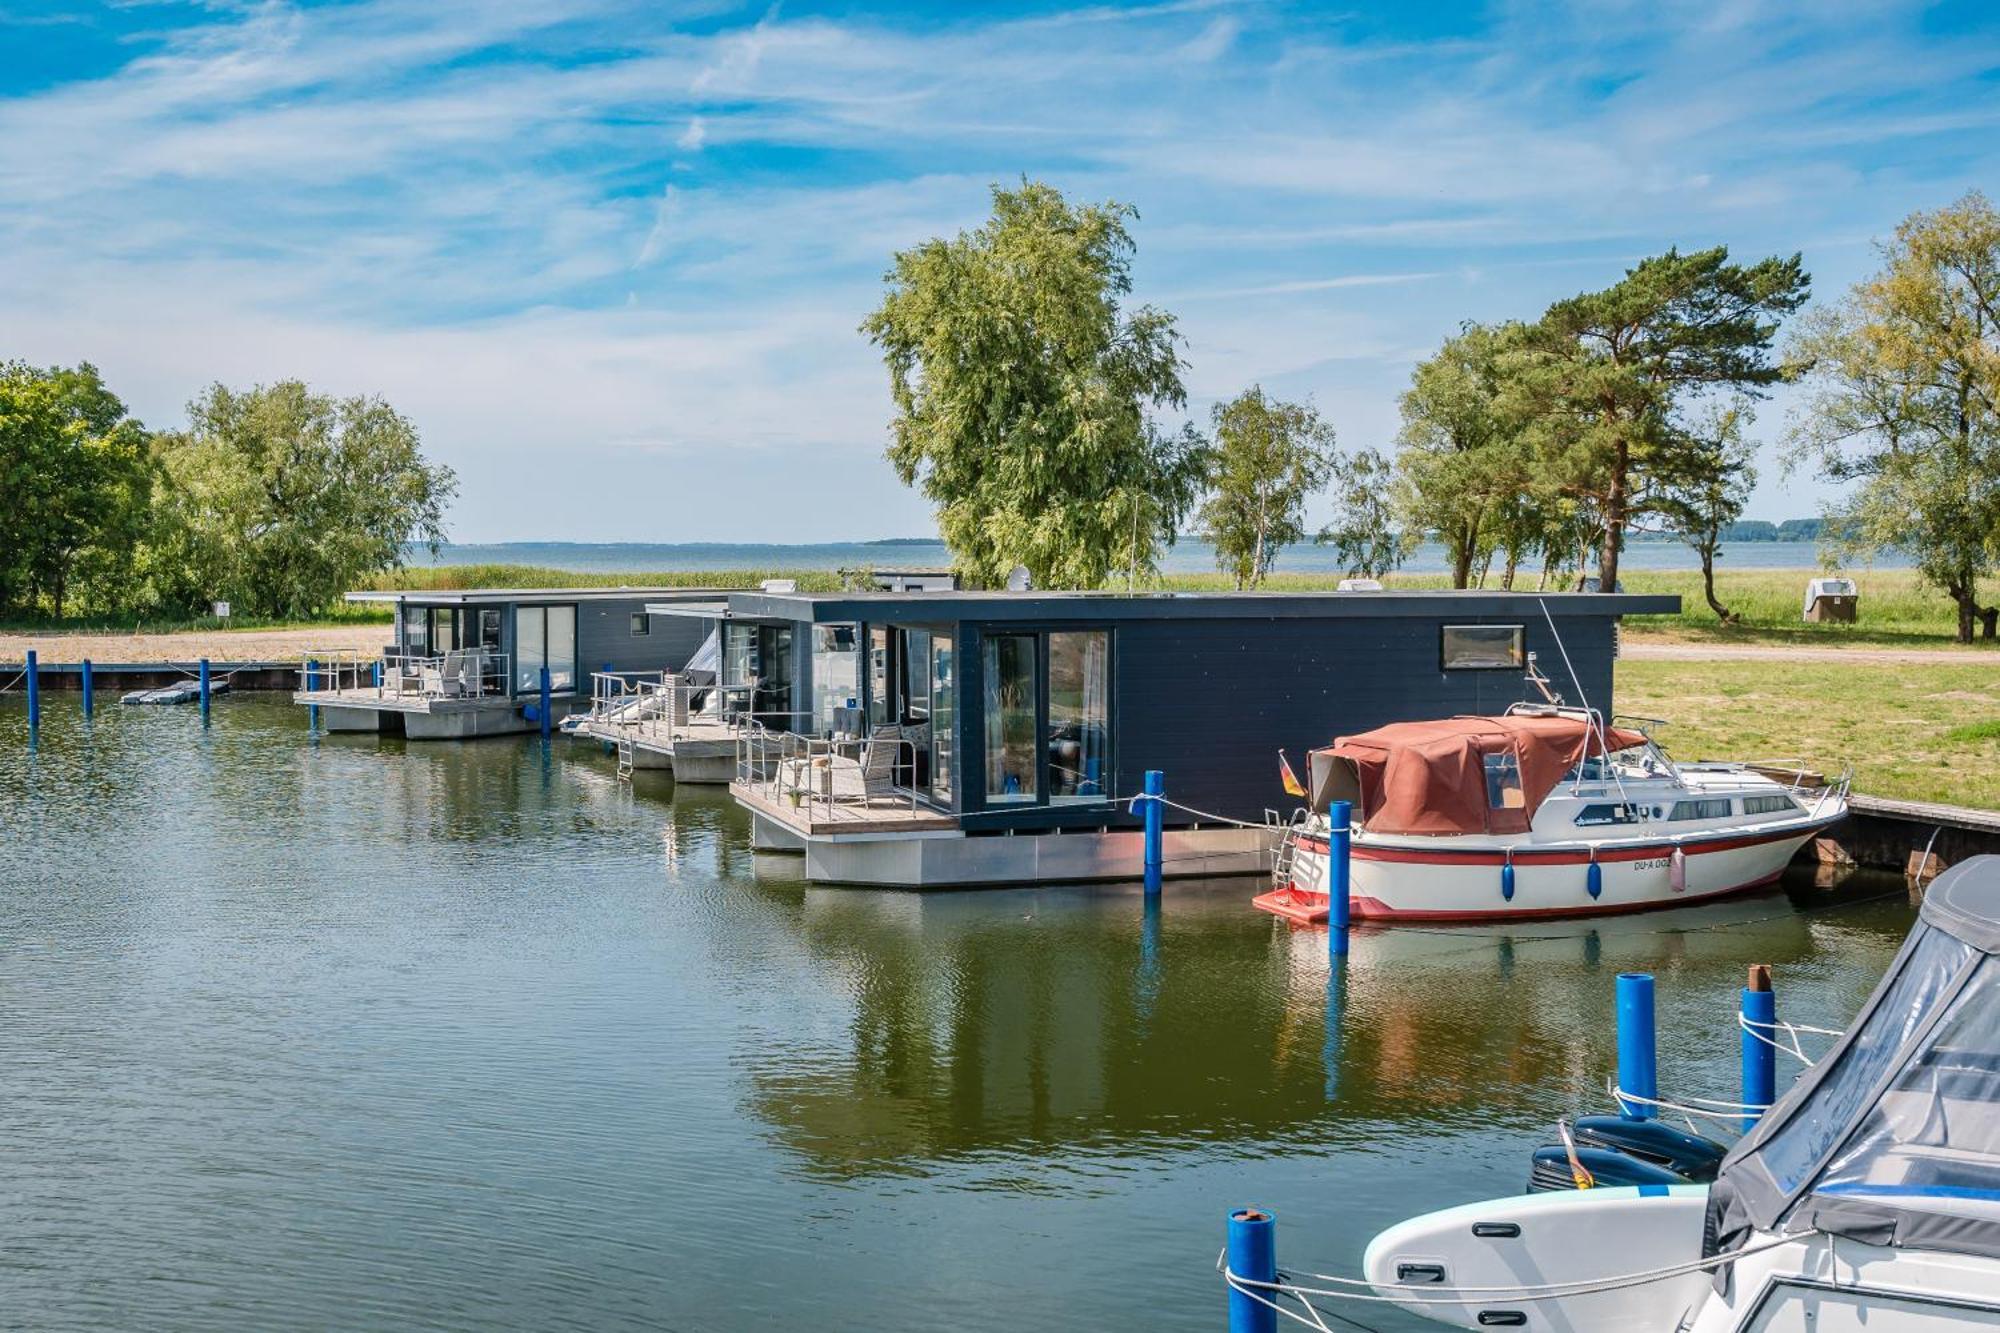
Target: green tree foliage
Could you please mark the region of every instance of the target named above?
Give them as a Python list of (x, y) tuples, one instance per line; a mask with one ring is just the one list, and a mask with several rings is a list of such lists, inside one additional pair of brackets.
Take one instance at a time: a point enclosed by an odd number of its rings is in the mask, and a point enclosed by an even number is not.
[(1167, 545), (1172, 545), (1181, 525), (1205, 492), (1211, 464), (1209, 443), (1191, 424), (1169, 436), (1150, 423), (1146, 427), (1146, 447), (1126, 455), (1107, 492), (1108, 517), (1113, 528), (1127, 534), (1124, 543), (1113, 554), (1110, 573), (1123, 580), (1128, 590), (1158, 578), (1162, 534)]
[(1910, 215), (1882, 251), (1883, 267), (1835, 305), (1813, 313), (1797, 340), (1796, 355), (1810, 364), (1811, 401), (1795, 424), (1794, 443), (1836, 481), (1859, 484), (1828, 516), (1835, 550), (1848, 554), (1899, 545), (1911, 551), (1921, 575), (1953, 599), (1958, 611), (1957, 639), (1969, 643), (1976, 621), (1993, 638), (2000, 612), (1980, 602), (1979, 579), (1993, 575), (2000, 556), (2000, 215), (1983, 195), (1974, 191), (1943, 210)]
[(1489, 562), (1497, 544), (1512, 537), (1510, 568), (1529, 537), (1521, 500), (1528, 483), (1528, 461), (1518, 428), (1501, 409), (1501, 350), (1520, 337), (1518, 326), (1497, 327), (1468, 323), (1432, 357), (1418, 364), (1402, 399), (1394, 484), (1399, 517), (1413, 530), (1431, 533), (1444, 546), (1454, 588), (1470, 588)]
[(1287, 403), (1267, 397), (1258, 385), (1213, 409), (1214, 445), (1210, 460), (1209, 497), (1200, 510), (1199, 521), (1214, 549), (1220, 570), (1233, 576), (1239, 589), (1258, 587), (1268, 573), (1278, 548), (1304, 538), (1306, 501), (1333, 477), (1337, 458), (1334, 430), (1310, 404)]
[(100, 601), (124, 596), (130, 577), (133, 551), (146, 519), (152, 481), (146, 431), (106, 387), (94, 366), (36, 368), (18, 362), (0, 364), (0, 608), (42, 608), (62, 617), (79, 585)]
[(1747, 266), (1730, 264), (1724, 246), (1684, 255), (1675, 250), (1643, 261), (1612, 287), (1554, 303), (1503, 362), (1508, 408), (1523, 425), (1542, 483), (1595, 522), (1599, 587), (1613, 590), (1627, 526), (1653, 512), (1660, 483), (1685, 471), (1682, 454), (1699, 448), (1699, 434), (1688, 421), (1717, 395), (1752, 397), (1783, 378), (1786, 370), (1769, 354), (1779, 323), (1805, 301), (1810, 286), (1799, 256), (1769, 258)]
[(1756, 480), (1753, 445), (1742, 437), (1743, 412), (1732, 406), (1716, 412), (1705, 430), (1693, 433), (1685, 448), (1676, 451), (1680, 465), (1676, 473), (1661, 480), (1654, 506), (1664, 531), (1686, 543), (1700, 558), (1706, 602), (1724, 624), (1735, 624), (1739, 617), (1720, 601), (1715, 586), (1715, 567), (1723, 540), (1735, 527)]
[(1051, 186), (1024, 181), (1019, 189), (994, 188), (992, 218), (976, 230), (896, 254), (884, 300), (861, 327), (885, 355), (896, 410), (888, 456), (905, 485), (918, 485), (937, 508), (940, 532), (966, 577), (996, 584), (1018, 563), (1043, 587), (1096, 587), (1115, 570), (1149, 569), (1178, 526), (1172, 505), (1136, 506), (1133, 487), (1175, 472), (1174, 440), (1146, 430), (1148, 406), (1181, 406), (1185, 400), (1174, 320), (1153, 307), (1124, 310), (1134, 246), (1126, 225), (1135, 211), (1120, 203), (1074, 206)]
[(217, 384), (189, 405), (190, 428), (158, 439), (165, 482), (148, 566), (163, 601), (185, 609), (215, 598), (227, 599), (260, 616), (295, 616), (318, 612), (370, 573), (399, 566), (407, 543), (443, 541), (443, 512), (457, 485), (451, 469), (425, 463), (414, 426), (379, 399), (318, 396), (297, 380), (235, 392)]
[(1391, 485), (1396, 466), (1377, 451), (1370, 449), (1336, 459), (1333, 470), (1334, 517), (1315, 537), (1316, 544), (1332, 546), (1343, 571), (1350, 576), (1379, 578), (1401, 565), (1417, 541), (1416, 535), (1399, 530)]

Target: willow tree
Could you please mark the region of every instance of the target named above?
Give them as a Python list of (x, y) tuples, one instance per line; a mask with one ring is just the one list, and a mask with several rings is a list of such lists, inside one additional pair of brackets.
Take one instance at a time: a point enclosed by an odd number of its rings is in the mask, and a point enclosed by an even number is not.
[(1795, 423), (1794, 444), (1819, 460), (1828, 478), (1856, 486), (1831, 514), (1835, 547), (1852, 554), (1902, 546), (1914, 557), (1920, 576), (1951, 598), (1957, 611), (1956, 639), (1970, 643), (1976, 622), (1994, 638), (2000, 610), (1982, 603), (1978, 583), (2000, 563), (2000, 211), (1975, 191), (1945, 209), (1909, 216), (1882, 250), (1883, 269), (1854, 287), (1842, 302), (1814, 314), (1797, 340), (1796, 355), (1810, 364), (1811, 401)]
[(1642, 261), (1610, 288), (1557, 302), (1527, 331), (1520, 349), (1502, 358), (1509, 405), (1524, 424), (1544, 484), (1596, 518), (1599, 588), (1615, 591), (1625, 533), (1634, 520), (1651, 513), (1660, 484), (1685, 469), (1680, 454), (1699, 438), (1689, 420), (1720, 397), (1753, 398), (1785, 377), (1786, 369), (1770, 352), (1781, 321), (1806, 301), (1810, 283), (1799, 255), (1731, 265), (1725, 246), (1683, 255), (1675, 250)]
[[(1173, 317), (1148, 305), (1126, 310), (1134, 245), (1127, 226), (1136, 211), (1117, 202), (1075, 206), (1047, 184), (1024, 181), (1018, 189), (994, 188), (992, 217), (977, 229), (895, 254), (883, 303), (860, 326), (884, 354), (895, 408), (888, 457), (904, 484), (918, 486), (936, 507), (939, 529), (962, 573), (977, 582), (999, 583), (1015, 565), (1025, 566), (1040, 587), (1095, 587), (1117, 572), (1150, 570), (1187, 511), (1181, 438), (1148, 430), (1148, 410), (1185, 404)], [(1160, 503), (1135, 504), (1136, 489), (1154, 488)]]
[[(1418, 364), (1400, 401), (1401, 418), (1394, 484), (1397, 511), (1410, 530), (1432, 533), (1444, 547), (1454, 588), (1469, 588), (1487, 566), (1497, 546), (1527, 529), (1516, 511), (1526, 486), (1526, 458), (1516, 429), (1501, 408), (1500, 353), (1518, 334), (1518, 326), (1488, 326), (1468, 322), (1430, 358)], [(1518, 545), (1510, 551), (1510, 570), (1521, 554)]]
[(1284, 402), (1268, 397), (1258, 385), (1213, 408), (1212, 420), (1214, 435), (1209, 483), (1211, 494), (1199, 513), (1203, 532), (1214, 548), (1219, 569), (1234, 577), (1238, 589), (1258, 587), (1269, 572), (1278, 548), (1304, 538), (1306, 501), (1333, 478), (1338, 460), (1333, 429), (1310, 404)]

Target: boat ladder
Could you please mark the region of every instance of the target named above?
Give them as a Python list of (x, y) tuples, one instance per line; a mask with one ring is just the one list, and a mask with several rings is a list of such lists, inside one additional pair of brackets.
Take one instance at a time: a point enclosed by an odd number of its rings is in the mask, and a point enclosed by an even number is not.
[(1277, 834), (1277, 842), (1273, 854), (1271, 877), (1274, 888), (1285, 888), (1291, 881), (1296, 845), (1296, 834), (1302, 830), (1310, 816), (1303, 806), (1294, 810), (1290, 823), (1280, 823), (1275, 811), (1268, 812), (1269, 822)]
[(621, 730), (617, 743), (617, 753), (618, 759), (616, 775), (619, 780), (630, 780), (634, 770), (634, 745), (630, 734)]

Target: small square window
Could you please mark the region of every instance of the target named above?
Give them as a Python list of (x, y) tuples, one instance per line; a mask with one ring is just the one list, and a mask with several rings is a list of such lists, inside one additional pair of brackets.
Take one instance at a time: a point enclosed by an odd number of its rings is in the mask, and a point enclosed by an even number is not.
[(1526, 663), (1524, 627), (1519, 625), (1469, 626), (1442, 626), (1441, 662), (1444, 670), (1474, 670), (1523, 669)]
[(1483, 762), (1490, 808), (1496, 810), (1524, 810), (1526, 803), (1518, 762), (1514, 752), (1486, 753)]
[(640, 612), (631, 614), (630, 621), (630, 634), (635, 637), (650, 635), (650, 616), (646, 613)]

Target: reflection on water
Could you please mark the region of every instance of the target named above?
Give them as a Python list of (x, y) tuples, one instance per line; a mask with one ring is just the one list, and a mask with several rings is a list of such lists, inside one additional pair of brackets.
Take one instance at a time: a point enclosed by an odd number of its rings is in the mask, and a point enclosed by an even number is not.
[(1528, 1150), (1558, 1113), (1604, 1103), (1612, 975), (1639, 967), (1660, 975), (1663, 1080), (1669, 1087), (1730, 1097), (1737, 1062), (1732, 997), (1749, 962), (1778, 964), (1783, 1012), (1807, 1022), (1843, 1021), (1866, 993), (1908, 926), (1902, 897), (1839, 906), (1897, 886), (1848, 883), (1662, 915), (1498, 932), (1446, 929), (1357, 932), (1345, 966), (1330, 968), (1324, 939), (1247, 909), (1247, 883), (1170, 887), (1164, 907), (1105, 888), (914, 895), (804, 886), (796, 859), (753, 854), (744, 818), (723, 796), (645, 772), (622, 784), (599, 752), (531, 739), (429, 746), (373, 737), (307, 737), (298, 709), (254, 695), (220, 702), (207, 730), (192, 709), (106, 709), (86, 727), (68, 696), (53, 696), (31, 752), (18, 699), (0, 703), (0, 1145), (0, 1309), (34, 1327), (200, 1328), (316, 1324), (386, 1328), (1217, 1327), (1222, 1302), (1211, 1267), (1226, 1208), (1250, 1200), (1276, 1208), (1291, 1262), (1351, 1266), (1374, 1229), (1417, 1210), (1520, 1189)]

